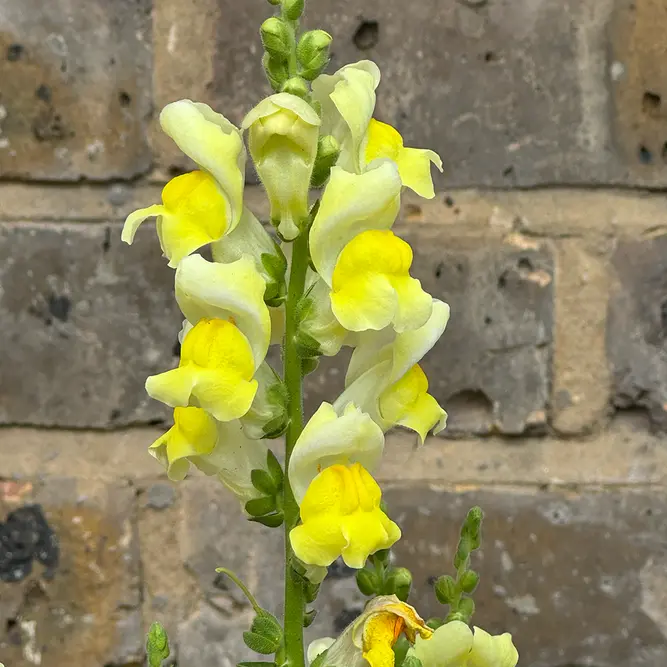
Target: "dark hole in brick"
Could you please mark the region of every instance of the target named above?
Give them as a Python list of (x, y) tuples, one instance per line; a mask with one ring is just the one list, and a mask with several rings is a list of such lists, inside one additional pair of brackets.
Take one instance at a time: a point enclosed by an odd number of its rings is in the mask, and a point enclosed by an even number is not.
[(521, 257), (518, 261), (517, 266), (519, 270), (526, 271), (533, 271), (534, 267), (531, 261), (528, 257)]
[(461, 273), (464, 271), (464, 267), (462, 263), (457, 263), (456, 266), (456, 268), (459, 273)]
[(46, 84), (42, 84), (36, 89), (35, 94), (37, 98), (45, 102), (50, 102), (52, 97), (50, 88)]
[(127, 107), (130, 105), (131, 101), (131, 96), (125, 91), (120, 91), (119, 96), (118, 95), (119, 102), (122, 107)]
[(104, 239), (102, 245), (103, 252), (106, 253), (110, 250), (111, 244), (111, 228), (106, 226), (105, 231)]
[(662, 160), (667, 163), (667, 141), (665, 142), (664, 142), (662, 147), (661, 154)]
[(11, 62), (18, 61), (22, 56), (24, 52), (24, 48), (22, 44), (15, 43), (8, 46), (7, 51), (7, 60)]
[(638, 147), (638, 155), (639, 161), (643, 164), (651, 164), (653, 159), (652, 152), (643, 144)]
[(648, 114), (653, 115), (657, 114), (660, 110), (661, 104), (661, 96), (655, 92), (649, 91), (645, 91), (642, 98), (642, 108), (643, 112)]
[(437, 576), (432, 575), (427, 578), (427, 583), (429, 586), (433, 586), (437, 582), (438, 578)]
[(506, 178), (509, 178), (514, 176), (514, 168), (511, 164), (503, 169), (502, 175)]
[(367, 50), (377, 46), (379, 39), (379, 23), (375, 20), (364, 20), (359, 25), (353, 37), (353, 41), (356, 47), (361, 50)]
[(667, 335), (667, 298), (661, 303), (660, 310), (660, 315), (661, 323), (663, 334)]
[(66, 322), (71, 308), (71, 300), (66, 296), (59, 296), (51, 295), (48, 299), (48, 308), (51, 315), (62, 322)]
[(492, 51), (486, 51), (484, 54), (484, 61), (487, 63), (493, 62), (497, 60), (496, 54)]
[(442, 262), (441, 264), (440, 262), (437, 266), (434, 274), (436, 278), (440, 278), (442, 274), (443, 266)]
[(168, 172), (171, 178), (184, 174), (188, 170), (184, 168), (177, 165), (172, 165), (168, 167)]
[(490, 427), (492, 421), (493, 409), (492, 402), (483, 391), (475, 389), (461, 391), (451, 396), (444, 402), (444, 406), (449, 414), (447, 432), (452, 435), (477, 432), (486, 432)]
[(115, 57), (111, 57), (109, 60), (109, 65), (113, 66), (114, 65), (116, 64), (116, 60)]
[(6, 622), (6, 631), (9, 632), (15, 628), (18, 624), (18, 620), (15, 618), (8, 618)]
[(488, 325), (492, 324), (493, 321), (491, 317), (487, 315), (487, 316), (484, 317), (484, 324), (488, 326)]
[(147, 424), (150, 426), (160, 426), (164, 425), (164, 420), (161, 418), (156, 418), (148, 420)]
[(444, 200), (445, 205), (450, 208), (453, 207), (454, 203), (454, 201), (452, 197), (450, 196), (446, 196)]
[(647, 516), (653, 516), (653, 512), (652, 508), (647, 508), (644, 513)]
[(114, 421), (118, 419), (121, 415), (121, 411), (118, 409), (113, 409), (110, 413), (109, 417), (110, 421)]
[(506, 287), (507, 283), (507, 278), (508, 272), (504, 270), (498, 278), (497, 283), (498, 288), (502, 289)]

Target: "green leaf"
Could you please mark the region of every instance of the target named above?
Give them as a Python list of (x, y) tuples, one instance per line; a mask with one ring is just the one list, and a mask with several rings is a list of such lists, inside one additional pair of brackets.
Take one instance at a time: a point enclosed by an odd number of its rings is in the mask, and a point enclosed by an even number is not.
[(283, 634), (282, 628), (277, 618), (269, 612), (265, 610), (261, 610), (255, 617), (251, 626), (251, 632), (266, 638), (279, 645), (282, 640)]
[(317, 615), (317, 610), (312, 609), (304, 612), (303, 627), (305, 628), (309, 627), (315, 619)]
[(268, 472), (262, 469), (253, 469), (251, 472), (251, 481), (255, 489), (268, 496), (273, 496), (277, 494), (279, 488), (274, 479)]
[(270, 514), (263, 516), (253, 517), (249, 518), (250, 521), (259, 523), (265, 526), (275, 528), (281, 526), (283, 522), (284, 518), (282, 511), (274, 514)]
[(255, 652), (266, 655), (275, 653), (278, 649), (280, 645), (263, 636), (250, 631), (243, 632), (243, 638), (246, 646)]
[(248, 514), (254, 517), (259, 517), (270, 513), (276, 510), (276, 500), (274, 496), (266, 496), (260, 498), (252, 499), (245, 504), (245, 509)]
[(274, 244), (276, 249), (276, 254), (264, 253), (260, 256), (260, 260), (265, 271), (275, 282), (284, 284), (284, 281), (287, 264), (286, 260), (282, 251), (277, 244)]
[(271, 449), (267, 451), (267, 466), (269, 474), (274, 481), (279, 490), (282, 487), (284, 476), (283, 470), (281, 464)]
[(146, 648), (147, 658), (149, 667), (159, 667), (165, 659), (169, 657), (170, 652), (167, 633), (162, 625), (155, 621), (151, 626), (147, 635)]
[(395, 667), (400, 667), (403, 665), (410, 647), (410, 643), (402, 633), (394, 644), (393, 649), (395, 656)]

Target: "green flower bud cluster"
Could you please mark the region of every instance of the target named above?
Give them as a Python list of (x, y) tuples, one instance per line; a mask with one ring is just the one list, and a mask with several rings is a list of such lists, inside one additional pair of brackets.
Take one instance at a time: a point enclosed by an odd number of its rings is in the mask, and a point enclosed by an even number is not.
[(310, 94), (308, 82), (313, 80), (323, 72), (330, 60), (331, 35), (322, 30), (313, 30), (303, 33), (297, 42), (297, 24), (304, 10), (304, 0), (269, 0), (270, 4), (281, 7), (281, 15), (269, 18), (261, 25), (260, 34), (265, 53), (262, 61), (269, 83), (276, 92), (286, 92), (307, 99)]
[(245, 510), (250, 516), (250, 520), (272, 528), (282, 525), (284, 518), (282, 507), (283, 471), (280, 463), (271, 450), (267, 451), (267, 470), (255, 469), (251, 471), (251, 481), (255, 489), (260, 492), (262, 496), (249, 501), (245, 505)]
[(396, 595), (401, 601), (405, 602), (410, 594), (412, 583), (412, 576), (410, 571), (403, 567), (393, 567), (390, 563), (390, 550), (382, 550), (370, 557), (365, 567), (357, 571), (356, 578), (357, 585), (360, 591), (366, 596), (383, 595)]
[[(456, 570), (456, 578), (449, 575), (443, 575), (436, 580), (434, 588), (437, 599), (441, 604), (449, 606), (449, 612), (443, 622), (458, 620), (468, 623), (475, 611), (474, 600), (470, 597), (475, 590), (479, 582), (479, 574), (473, 570), (469, 568), (471, 553), (480, 547), (481, 541), (481, 526), (483, 518), (482, 510), (478, 507), (474, 507), (469, 511), (461, 528), (459, 541), (453, 563)], [(430, 619), (428, 623), (434, 629), (443, 624), (442, 619)]]

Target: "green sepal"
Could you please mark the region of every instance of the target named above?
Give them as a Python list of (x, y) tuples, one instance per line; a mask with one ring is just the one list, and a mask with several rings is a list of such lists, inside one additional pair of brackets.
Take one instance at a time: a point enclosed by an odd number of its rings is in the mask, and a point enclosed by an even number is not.
[(408, 655), (403, 663), (403, 667), (422, 667), (422, 663), (417, 656), (413, 655)]
[(275, 528), (281, 526), (284, 520), (284, 516), (282, 512), (277, 512), (273, 514), (269, 514), (262, 516), (250, 517), (249, 520), (253, 522), (259, 523), (267, 527)]
[(170, 656), (170, 651), (167, 633), (162, 625), (158, 622), (154, 622), (151, 626), (147, 635), (146, 648), (148, 667), (160, 667), (163, 661)]
[(311, 178), (311, 186), (316, 188), (322, 186), (328, 179), (332, 168), (336, 163), (340, 155), (340, 146), (336, 139), (329, 134), (319, 138), (317, 154)]
[(253, 469), (251, 472), (251, 482), (255, 489), (268, 496), (275, 496), (279, 490), (279, 486), (271, 474), (262, 469)]
[(305, 376), (315, 371), (319, 365), (319, 358), (315, 357), (307, 358), (302, 359), (302, 371), (304, 376)]
[(279, 461), (271, 449), (267, 451), (267, 464), (268, 472), (279, 490), (282, 488), (284, 477), (283, 469)]
[(314, 358), (321, 355), (321, 348), (319, 342), (313, 337), (303, 331), (299, 330), (296, 336), (295, 343), (300, 356), (303, 358)]
[(304, 613), (303, 623), (303, 627), (306, 628), (310, 626), (316, 618), (317, 614), (317, 610), (311, 609)]
[(433, 618), (429, 618), (426, 622), (426, 625), (433, 630), (437, 630), (440, 627), (445, 623), (444, 619), (439, 618), (435, 617), (431, 617)]
[(275, 496), (263, 496), (265, 497), (255, 498), (245, 503), (245, 510), (251, 517), (258, 517), (266, 515), (276, 510), (276, 500)]
[(260, 31), (261, 40), (265, 50), (269, 55), (277, 60), (288, 61), (292, 52), (293, 44), (293, 37), (286, 23), (279, 17), (274, 16), (267, 19), (261, 24)]
[(281, 92), (285, 92), (303, 99), (307, 99), (310, 93), (310, 90), (306, 81), (299, 76), (288, 78), (281, 88)]
[(357, 586), (362, 594), (368, 596), (373, 596), (379, 594), (380, 582), (377, 574), (375, 571), (364, 568), (358, 570), (356, 574), (356, 580)]
[(304, 597), (307, 603), (311, 603), (315, 601), (319, 593), (320, 588), (320, 584), (315, 584), (311, 582), (304, 576), (304, 582), (303, 587), (304, 593)]
[(475, 605), (474, 600), (470, 597), (463, 597), (460, 601), (458, 607), (458, 612), (465, 617), (465, 622), (469, 622), (475, 611)]
[(395, 657), (395, 663), (394, 667), (402, 667), (404, 663), (407, 656), (407, 653), (410, 647), (410, 643), (402, 633), (394, 644), (393, 649)]
[(267, 52), (262, 58), (262, 63), (265, 73), (270, 84), (274, 91), (278, 92), (282, 86), (289, 77), (289, 68), (287, 62), (270, 56)]
[(394, 594), (403, 602), (407, 601), (412, 585), (412, 575), (408, 569), (403, 567), (393, 569), (390, 573), (386, 583), (385, 594)]

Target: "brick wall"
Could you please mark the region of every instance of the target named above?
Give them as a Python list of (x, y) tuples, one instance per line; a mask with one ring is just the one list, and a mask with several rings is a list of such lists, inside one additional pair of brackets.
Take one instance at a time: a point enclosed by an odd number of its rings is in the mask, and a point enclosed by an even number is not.
[[(334, 33), (334, 66), (369, 56), (384, 71), (377, 115), (398, 127), (409, 144), (436, 148), (446, 164), (435, 201), (405, 197), (398, 231), (415, 245), (415, 271), (430, 292), (453, 305), (451, 326), (426, 362), (434, 393), (451, 414), (447, 434), (416, 453), (413, 438), (393, 433), (381, 476), (394, 514), (406, 533), (397, 557), (415, 571), (414, 601), (435, 613), (428, 582), (451, 556), (457, 525), (469, 505), (480, 502), (488, 513), (477, 617), (488, 630), (512, 630), (526, 667), (664, 667), (667, 661), (667, 198), (667, 2), (661, 0), (389, 0), (309, 0), (308, 23)], [(223, 564), (238, 570), (270, 608), (279, 603), (278, 532), (242, 522), (234, 502), (211, 480), (195, 478), (172, 487), (145, 451), (169, 416), (142, 391), (145, 377), (172, 364), (180, 319), (172, 295), (172, 274), (161, 259), (153, 230), (143, 228), (132, 248), (120, 244), (119, 229), (127, 212), (155, 201), (166, 178), (189, 167), (156, 128), (156, 111), (173, 98), (188, 97), (213, 104), (236, 122), (265, 90), (258, 58), (257, 27), (270, 8), (260, 0), (86, 0), (3, 0), (0, 11), (0, 520), (27, 504), (39, 504), (60, 544), (59, 564), (3, 565), (0, 586), (0, 658), (8, 667), (127, 666), (140, 662), (143, 631), (152, 619), (162, 619), (177, 643), (180, 665), (232, 665), (247, 654), (240, 640), (251, 610), (213, 571)], [(324, 585), (323, 609), (310, 635), (331, 634), (363, 604), (346, 569), (339, 567)], [(344, 360), (323, 362), (324, 379), (309, 382), (309, 410), (340, 389)], [(261, 191), (249, 186), (250, 207), (265, 214)]]

